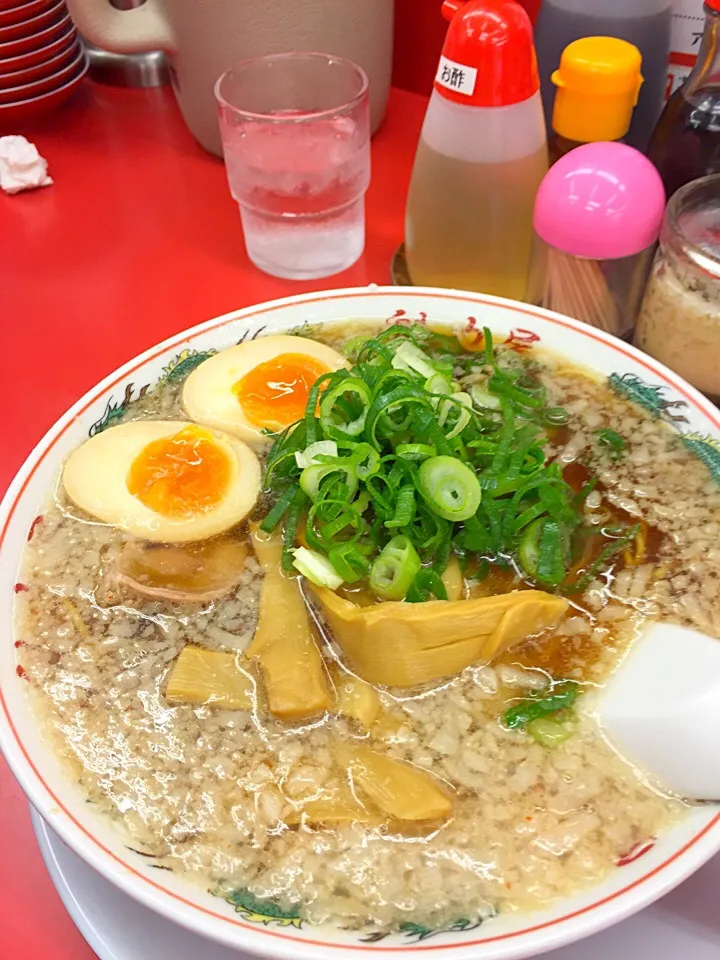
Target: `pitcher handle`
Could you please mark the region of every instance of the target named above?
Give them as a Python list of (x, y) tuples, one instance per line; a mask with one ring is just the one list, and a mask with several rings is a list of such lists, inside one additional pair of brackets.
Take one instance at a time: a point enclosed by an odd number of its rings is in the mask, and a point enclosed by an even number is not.
[(86, 39), (100, 48), (119, 53), (135, 53), (152, 50), (175, 51), (175, 39), (172, 31), (155, 1), (148, 0), (140, 6), (123, 10), (113, 7), (108, 0), (67, 0), (67, 5), (79, 31)]

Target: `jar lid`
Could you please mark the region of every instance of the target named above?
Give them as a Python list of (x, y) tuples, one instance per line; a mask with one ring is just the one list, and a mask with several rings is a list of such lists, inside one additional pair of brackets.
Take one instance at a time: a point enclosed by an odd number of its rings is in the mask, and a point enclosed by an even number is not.
[(639, 253), (657, 241), (665, 206), (665, 194), (661, 178), (652, 163), (637, 150), (621, 143), (588, 143), (571, 151), (555, 163), (544, 177), (537, 194), (534, 211), (534, 229), (548, 245), (568, 254), (593, 259), (614, 259)]
[(714, 174), (690, 182), (675, 192), (669, 201), (661, 234), (661, 243), (672, 246), (704, 273), (715, 278), (720, 277), (720, 174)]
[(442, 11), (444, 17), (450, 21), (435, 81), (435, 89), (445, 98), (465, 105), (495, 107), (508, 105), (526, 100), (539, 90), (539, 80), (531, 21), (522, 6), (515, 0), (444, 0)]
[(637, 46), (619, 38), (599, 36), (582, 38), (566, 46), (562, 54), (559, 69), (552, 74), (552, 81), (557, 86), (552, 121), (553, 129), (561, 136), (584, 143), (619, 139), (627, 133), (643, 79), (641, 73), (642, 58)]

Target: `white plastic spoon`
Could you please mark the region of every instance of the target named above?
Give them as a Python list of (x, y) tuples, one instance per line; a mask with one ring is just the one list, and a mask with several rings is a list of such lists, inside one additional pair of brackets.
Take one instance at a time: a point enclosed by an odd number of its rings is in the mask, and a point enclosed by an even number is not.
[(605, 734), (622, 756), (641, 767), (680, 797), (698, 800), (720, 800), (720, 641), (699, 632), (672, 624), (658, 623), (649, 627), (597, 697), (589, 698), (587, 706), (596, 715)]

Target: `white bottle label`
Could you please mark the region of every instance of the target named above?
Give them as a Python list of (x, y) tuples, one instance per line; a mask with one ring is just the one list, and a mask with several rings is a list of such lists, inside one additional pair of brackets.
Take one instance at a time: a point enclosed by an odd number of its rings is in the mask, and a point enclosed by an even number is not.
[(668, 82), (666, 92), (668, 98), (686, 78), (695, 62), (704, 26), (703, 0), (673, 0), (673, 14), (671, 30), (671, 45), (668, 68)]
[(453, 61), (441, 55), (438, 67), (436, 78), (438, 84), (448, 89), (471, 97), (474, 92), (477, 76), (477, 69)]

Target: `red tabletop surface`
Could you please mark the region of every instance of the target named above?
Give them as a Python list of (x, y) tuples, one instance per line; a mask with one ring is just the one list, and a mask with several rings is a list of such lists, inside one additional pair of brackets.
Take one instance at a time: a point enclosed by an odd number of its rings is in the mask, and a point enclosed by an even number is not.
[[(364, 257), (348, 271), (322, 281), (298, 282), (271, 278), (257, 271), (246, 258), (237, 207), (229, 194), (222, 163), (201, 150), (184, 127), (169, 89), (136, 92), (87, 83), (65, 109), (18, 131), (32, 139), (49, 162), (54, 186), (14, 196), (0, 195), (0, 408), (2, 424), (0, 495), (32, 447), (65, 409), (116, 367), (152, 345), (195, 324), (236, 308), (315, 289), (388, 282), (391, 257), (402, 237), (405, 194), (425, 106), (423, 97), (398, 90), (392, 92), (386, 122), (373, 141), (373, 176), (367, 199), (367, 243)], [(90, 960), (94, 957), (63, 908), (40, 857), (21, 790), (0, 757), (0, 959), (5, 960)]]

